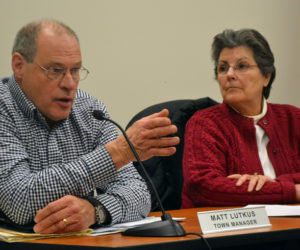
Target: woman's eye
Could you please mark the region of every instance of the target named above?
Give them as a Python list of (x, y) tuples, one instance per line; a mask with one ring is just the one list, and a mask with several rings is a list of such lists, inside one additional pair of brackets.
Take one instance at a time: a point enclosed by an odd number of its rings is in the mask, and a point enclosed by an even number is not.
[(244, 63), (240, 63), (242, 64), (239, 64), (237, 68), (239, 69), (237, 70), (247, 70), (249, 67), (249, 65)]
[(224, 65), (222, 65), (218, 67), (218, 72), (219, 72), (223, 73), (221, 72), (227, 72), (228, 68), (228, 66)]

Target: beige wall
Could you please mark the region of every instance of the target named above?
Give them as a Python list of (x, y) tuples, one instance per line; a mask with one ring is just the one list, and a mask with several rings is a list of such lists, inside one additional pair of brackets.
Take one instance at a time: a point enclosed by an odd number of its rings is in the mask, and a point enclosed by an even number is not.
[(221, 102), (218, 86), (213, 77), (213, 66), (210, 56), (210, 48), (213, 36), (226, 28), (238, 29), (247, 27), (259, 30), (268, 40), (275, 55), (277, 71), (277, 77), (273, 85), (270, 101), (280, 103), (288, 103), (300, 107), (300, 84), (299, 80), (300, 44), (300, 31), (299, 24), (300, 0), (139, 0), (25, 0), (0, 0), (1, 11), (0, 20), (1, 43), (0, 52), (0, 77), (11, 75), (10, 60), (10, 53), (14, 37), (18, 29), (24, 24), (40, 18), (54, 18), (64, 22), (73, 28), (78, 34), (80, 38), (84, 64), (91, 72), (88, 78), (80, 83), (80, 87), (103, 101), (107, 105), (112, 118), (124, 126), (135, 113), (152, 104), (173, 99), (194, 98), (209, 96)]

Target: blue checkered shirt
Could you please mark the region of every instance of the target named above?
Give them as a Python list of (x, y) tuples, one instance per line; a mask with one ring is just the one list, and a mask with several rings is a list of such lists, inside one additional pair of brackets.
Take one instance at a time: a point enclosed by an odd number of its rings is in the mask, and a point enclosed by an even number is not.
[(103, 111), (108, 116), (106, 108), (103, 103), (78, 89), (72, 109), (68, 118), (57, 123), (50, 129), (44, 117), (24, 94), (16, 82), (14, 76), (0, 80), (0, 210), (12, 221), (19, 224), (26, 224), (32, 222), (37, 211), (49, 203), (67, 195), (73, 195), (79, 197), (83, 197), (91, 193), (96, 188), (98, 192), (97, 199), (105, 206), (111, 216), (112, 224), (144, 218), (150, 211), (150, 195), (145, 183), (131, 163), (117, 171), (109, 154), (104, 145), (118, 136), (116, 129), (111, 123), (94, 119), (91, 112), (96, 109)]

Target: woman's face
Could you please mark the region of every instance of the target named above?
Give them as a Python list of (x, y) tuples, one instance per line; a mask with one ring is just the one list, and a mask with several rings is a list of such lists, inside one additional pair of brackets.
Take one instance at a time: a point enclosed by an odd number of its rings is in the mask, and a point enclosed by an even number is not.
[(254, 58), (253, 51), (249, 48), (241, 46), (233, 48), (224, 48), (220, 54), (217, 67), (219, 85), (224, 102), (228, 104), (240, 112), (241, 114), (250, 116), (260, 114), (262, 109), (262, 98), (263, 88), (266, 87), (270, 79), (270, 73), (267, 77), (263, 76)]

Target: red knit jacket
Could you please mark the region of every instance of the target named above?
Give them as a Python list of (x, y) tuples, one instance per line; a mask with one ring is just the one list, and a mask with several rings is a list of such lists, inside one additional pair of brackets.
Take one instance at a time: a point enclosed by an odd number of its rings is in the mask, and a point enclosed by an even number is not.
[(226, 178), (232, 174), (252, 174), (256, 172), (263, 175), (263, 170), (259, 158), (254, 123), (253, 119), (241, 116), (224, 103), (207, 109), (197, 111), (188, 122), (186, 126), (183, 162), (183, 171), (184, 181), (182, 195), (182, 208), (197, 207), (205, 205), (218, 206), (256, 204), (291, 203), (296, 201), (295, 184), (300, 183), (300, 109), (290, 105), (268, 104), (267, 114), (257, 123), (266, 131), (269, 138), (267, 149), (269, 157), (272, 163), (277, 177), (275, 182), (266, 183), (260, 191), (247, 192), (248, 182), (239, 187), (235, 185), (237, 180)]

